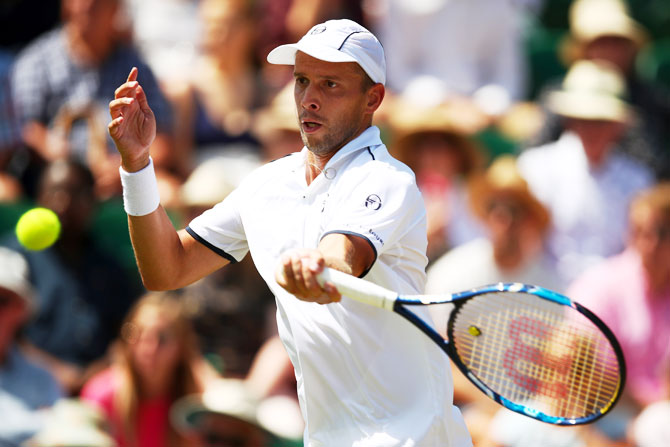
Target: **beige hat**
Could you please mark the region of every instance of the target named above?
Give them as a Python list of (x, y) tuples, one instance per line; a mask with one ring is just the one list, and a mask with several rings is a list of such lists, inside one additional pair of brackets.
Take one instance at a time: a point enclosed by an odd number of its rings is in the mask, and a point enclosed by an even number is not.
[(116, 447), (116, 443), (107, 431), (105, 419), (100, 410), (88, 402), (72, 398), (58, 400), (55, 405), (48, 410), (44, 428), (25, 443), (25, 447)]
[(298, 116), (295, 101), (293, 94), (294, 88), (293, 82), (288, 82), (275, 96), (269, 105), (261, 109), (255, 114), (252, 129), (254, 134), (262, 141), (271, 140), (275, 137), (277, 131), (291, 131), (296, 133), (300, 132)]
[(502, 155), (497, 157), (485, 172), (474, 176), (469, 183), (469, 194), (470, 204), (475, 214), (481, 218), (486, 216), (488, 206), (493, 197), (505, 195), (517, 198), (534, 217), (543, 230), (547, 229), (550, 223), (550, 214), (543, 204), (533, 195), (526, 181), (521, 175), (517, 167), (516, 158), (510, 155)]
[(33, 295), (33, 289), (29, 280), (29, 267), (27, 262), (23, 255), (6, 247), (0, 246), (0, 288), (7, 289), (26, 301), (31, 308), (34, 304)]
[(630, 39), (640, 47), (648, 38), (643, 27), (630, 17), (626, 4), (621, 0), (575, 0), (570, 8), (569, 17), (571, 35), (578, 41), (583, 43), (591, 41), (599, 37), (608, 36), (616, 36)]
[(211, 207), (226, 198), (241, 182), (247, 174), (260, 165), (259, 159), (254, 155), (239, 153), (231, 153), (210, 158), (199, 164), (189, 176), (180, 189), (180, 200), (183, 205), (197, 207)]
[(302, 438), (304, 428), (304, 424), (300, 410), (296, 400), (285, 396), (274, 396), (263, 399), (259, 399), (243, 380), (222, 378), (214, 381), (208, 385), (203, 393), (184, 397), (174, 403), (171, 412), (171, 419), (176, 429), (185, 433), (202, 430), (202, 416), (215, 415), (231, 418), (254, 427), (275, 437), (286, 440), (298, 440)]
[(600, 61), (581, 60), (574, 63), (570, 68), (563, 81), (561, 90), (549, 94), (547, 105), (550, 110), (562, 116), (591, 120), (602, 120), (620, 122), (628, 122), (632, 116), (632, 109), (626, 101), (627, 91), (625, 80), (618, 70), (610, 64)]
[(443, 134), (454, 143), (454, 146), (462, 150), (465, 173), (475, 170), (484, 164), (484, 154), (471, 137), (476, 133), (486, 127), (488, 122), (485, 114), (472, 103), (457, 105), (449, 103), (429, 106), (414, 103), (399, 97), (391, 101), (388, 110), (388, 123), (393, 136), (392, 149), (400, 159), (405, 160), (409, 159), (417, 139), (426, 134)]

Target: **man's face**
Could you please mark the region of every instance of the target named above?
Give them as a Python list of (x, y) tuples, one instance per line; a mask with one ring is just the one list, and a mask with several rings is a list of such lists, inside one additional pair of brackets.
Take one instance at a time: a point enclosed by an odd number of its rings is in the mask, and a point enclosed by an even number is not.
[(370, 125), (372, 111), (369, 105), (369, 93), (372, 88), (364, 90), (364, 71), (355, 63), (332, 63), (319, 60), (299, 51), (296, 55), (294, 71), (295, 82), (294, 95), (298, 111), (300, 131), (303, 142), (311, 152), (318, 156), (323, 156), (334, 153), (357, 136)]

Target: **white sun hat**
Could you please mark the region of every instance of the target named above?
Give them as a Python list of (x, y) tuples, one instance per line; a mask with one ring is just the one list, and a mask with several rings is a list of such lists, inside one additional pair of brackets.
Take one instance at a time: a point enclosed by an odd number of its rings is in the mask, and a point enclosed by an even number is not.
[(603, 120), (619, 122), (628, 122), (634, 113), (626, 100), (627, 90), (624, 78), (616, 68), (602, 61), (581, 60), (573, 64), (564, 78), (561, 90), (550, 93), (547, 104), (550, 110), (560, 115), (575, 118), (590, 120)]
[(260, 399), (245, 381), (239, 379), (227, 378), (219, 378), (208, 384), (204, 392), (185, 396), (174, 403), (170, 411), (170, 418), (176, 429), (183, 433), (191, 433), (196, 432), (202, 435), (212, 432), (224, 435), (233, 435), (232, 430), (223, 424), (207, 423), (207, 415), (213, 415), (223, 417), (241, 422), (247, 428), (255, 427), (265, 433), (284, 441), (294, 441), (301, 440), (305, 426), (303, 417), (296, 399), (280, 395)]
[(361, 67), (375, 83), (385, 84), (386, 78), (386, 65), (383, 47), (377, 38), (368, 30), (354, 21), (347, 19), (330, 20), (312, 27), (297, 43), (282, 45), (272, 50), (267, 57), (268, 63), (284, 65), (294, 65), (297, 51), (303, 52), (314, 58), (329, 62), (357, 62)]

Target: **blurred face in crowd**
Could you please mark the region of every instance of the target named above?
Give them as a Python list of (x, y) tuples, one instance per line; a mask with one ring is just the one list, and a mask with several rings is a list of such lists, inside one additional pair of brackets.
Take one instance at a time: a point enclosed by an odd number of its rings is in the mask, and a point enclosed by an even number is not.
[(334, 63), (322, 61), (299, 51), (296, 55), (294, 70), (295, 85), (294, 92), (295, 101), (298, 111), (300, 130), (303, 142), (314, 155), (319, 156), (331, 155), (357, 136), (371, 124), (373, 113), (381, 103), (384, 95), (384, 87), (380, 84), (372, 84), (357, 63)]
[(161, 383), (172, 375), (180, 358), (181, 350), (178, 331), (174, 320), (157, 306), (146, 306), (139, 311), (131, 323), (125, 329), (127, 342), (131, 351), (131, 360), (135, 370), (143, 380), (154, 380)]
[(71, 236), (79, 237), (86, 232), (96, 203), (93, 188), (93, 180), (86, 171), (66, 162), (56, 162), (48, 167), (40, 183), (37, 200), (40, 205), (52, 209), (58, 216), (62, 225), (63, 237)]
[(619, 36), (602, 36), (587, 43), (584, 49), (584, 55), (585, 59), (594, 60), (605, 60), (617, 66), (623, 73), (631, 72), (637, 51), (635, 43), (631, 40), (627, 38)]
[(626, 125), (615, 121), (599, 120), (571, 119), (566, 120), (566, 128), (571, 130), (579, 136), (583, 144), (586, 155), (590, 163), (595, 166), (599, 166), (603, 161), (607, 159), (609, 153), (621, 138), (626, 129)]
[(486, 207), (484, 222), (488, 230), (494, 249), (494, 256), (499, 266), (503, 268), (512, 269), (519, 267), (539, 251), (542, 244), (543, 231), (541, 225), (523, 201), (512, 194), (493, 194), (489, 197)]
[(652, 287), (657, 290), (670, 287), (670, 211), (664, 213), (651, 207), (643, 205), (638, 205), (632, 209), (631, 224), (631, 244), (640, 255)]
[(466, 159), (468, 149), (463, 146), (467, 143), (460, 140), (459, 137), (447, 135), (441, 132), (424, 132), (412, 138), (411, 143), (407, 146), (411, 146), (411, 153), (409, 154), (411, 166), (415, 167), (416, 172), (418, 177), (427, 177), (438, 176), (447, 179), (451, 179), (469, 170), (468, 162)]
[(99, 60), (103, 59), (110, 53), (119, 35), (119, 22), (120, 0), (63, 0), (63, 12), (67, 27), (91, 46), (94, 51), (88, 56), (95, 57)]
[(27, 318), (28, 311), (28, 307), (25, 301), (13, 292), (0, 286), (0, 364), (1, 364), (8, 349), (14, 341), (15, 335)]
[(204, 0), (200, 5), (200, 14), (202, 18), (203, 30), (201, 45), (204, 52), (216, 55), (226, 59), (232, 58), (236, 60), (251, 52), (253, 32), (252, 22), (246, 13), (246, 2), (242, 0), (229, 1), (213, 0)]

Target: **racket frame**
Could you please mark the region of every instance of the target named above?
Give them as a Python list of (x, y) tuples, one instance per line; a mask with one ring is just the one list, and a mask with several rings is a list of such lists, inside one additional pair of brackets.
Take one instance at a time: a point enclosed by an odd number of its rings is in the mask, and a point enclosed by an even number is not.
[[(591, 423), (602, 417), (612, 408), (620, 398), (626, 379), (626, 370), (623, 352), (615, 336), (603, 321), (587, 308), (554, 291), (537, 286), (519, 283), (497, 283), (462, 292), (449, 295), (398, 295), (393, 304), (393, 310), (409, 321), (430, 338), (446, 353), (466, 378), (491, 399), (510, 410), (546, 423), (568, 426)], [(542, 299), (565, 306), (571, 307), (582, 314), (597, 326), (611, 344), (619, 365), (619, 380), (614, 397), (608, 405), (599, 412), (581, 418), (569, 418), (553, 416), (524, 405), (509, 400), (492, 389), (464, 364), (452, 342), (453, 325), (459, 310), (467, 300), (486, 293), (495, 292), (518, 292), (530, 294)], [(451, 310), (447, 324), (447, 338), (443, 337), (420, 317), (406, 307), (410, 306), (442, 304), (451, 303), (455, 308)]]
[[(568, 426), (579, 425), (593, 422), (602, 417), (612, 409), (621, 396), (626, 378), (626, 370), (623, 352), (615, 336), (603, 321), (587, 308), (558, 293), (539, 286), (517, 283), (497, 283), (453, 294), (433, 295), (402, 295), (370, 282), (326, 267), (318, 278), (321, 285), (328, 281), (335, 285), (340, 294), (360, 302), (397, 313), (414, 325), (432, 340), (445, 352), (458, 368), (476, 387), (490, 398), (509, 410), (550, 424)], [(456, 315), (467, 300), (483, 294), (497, 292), (511, 292), (531, 294), (538, 298), (561, 305), (571, 307), (589, 319), (607, 338), (614, 351), (619, 367), (619, 378), (613, 399), (599, 412), (577, 418), (570, 418), (553, 416), (522, 404), (511, 401), (490, 388), (465, 365), (452, 342), (453, 324)], [(410, 306), (443, 304), (452, 303), (455, 307), (450, 313), (447, 325), (447, 338), (442, 337), (433, 327), (408, 308)]]

